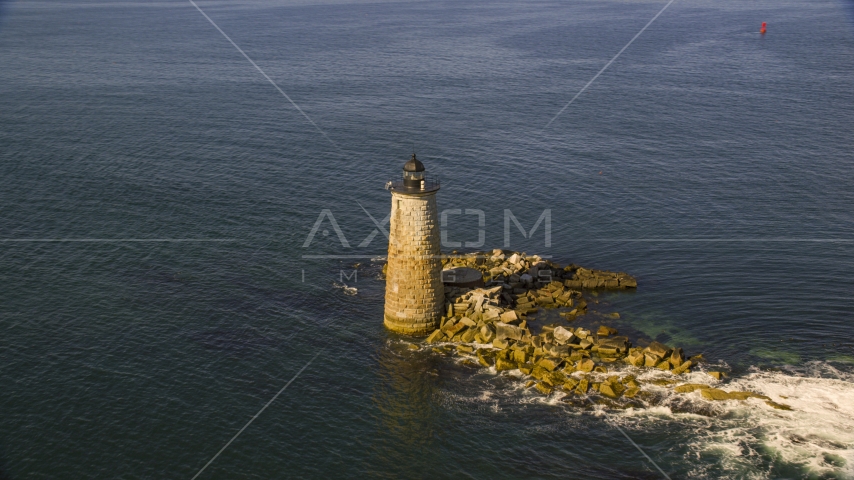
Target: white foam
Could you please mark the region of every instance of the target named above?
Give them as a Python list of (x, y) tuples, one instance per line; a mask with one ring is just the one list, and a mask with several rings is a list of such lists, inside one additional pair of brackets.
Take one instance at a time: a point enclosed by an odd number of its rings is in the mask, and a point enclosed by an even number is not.
[[(779, 373), (754, 373), (731, 383), (744, 389), (759, 392), (792, 407), (792, 412), (745, 405), (730, 408), (751, 409), (746, 419), (759, 428), (764, 445), (776, 451), (789, 463), (801, 463), (814, 473), (836, 472), (854, 476), (854, 382), (829, 378), (802, 377)], [(829, 455), (844, 459), (846, 464), (839, 468), (826, 460)]]
[(333, 287), (337, 288), (342, 289), (345, 294), (350, 295), (356, 295), (358, 291), (356, 287), (349, 287), (348, 285), (344, 284), (339, 284), (335, 282), (333, 282)]
[[(854, 478), (854, 374), (843, 372), (824, 362), (814, 362), (785, 372), (752, 371), (746, 375), (722, 382), (701, 371), (677, 377), (668, 372), (613, 365), (609, 374), (635, 374), (645, 390), (655, 395), (643, 408), (614, 410), (598, 404), (586, 412), (633, 430), (660, 429), (681, 432), (675, 450), (682, 450), (687, 461), (695, 465), (689, 473), (694, 478), (778, 478), (782, 475), (799, 478)], [(486, 404), (496, 412), (507, 403), (527, 404), (566, 405), (562, 400), (566, 394), (559, 391), (546, 397), (524, 387), (527, 378), (515, 371), (502, 373), (504, 378), (511, 381), (511, 387), (483, 392), (469, 400)], [(779, 410), (767, 405), (763, 399), (752, 398), (744, 401), (712, 401), (704, 399), (699, 391), (683, 394), (674, 392), (673, 385), (683, 383), (702, 383), (729, 391), (752, 391), (766, 396), (775, 402), (789, 406), (793, 410)], [(583, 414), (577, 408), (567, 405), (567, 414)], [(656, 385), (663, 380), (675, 381), (669, 385)], [(498, 374), (492, 366), (488, 372)]]
[[(658, 406), (642, 409), (632, 409), (616, 414), (611, 420), (642, 429), (651, 420), (677, 422), (680, 428), (695, 432), (687, 445), (688, 457), (719, 459), (712, 472), (709, 465), (699, 466), (691, 472), (692, 476), (705, 477), (710, 475), (740, 478), (775, 478), (780, 467), (797, 472), (798, 477), (828, 476), (854, 478), (854, 385), (849, 374), (845, 374), (822, 362), (813, 362), (799, 371), (781, 372), (763, 372), (757, 371), (717, 386), (728, 391), (751, 391), (770, 397), (773, 401), (790, 406), (792, 411), (774, 409), (760, 399), (749, 399), (745, 401), (707, 401), (696, 391), (689, 394), (667, 393), (668, 387), (648, 387), (668, 396)], [(674, 412), (671, 407), (681, 402), (683, 408), (686, 401), (695, 404), (697, 411), (714, 412), (713, 416)], [(708, 375), (695, 373), (688, 382), (716, 384)], [(651, 372), (642, 376), (658, 376)], [(824, 376), (806, 376), (810, 374), (819, 374)]]

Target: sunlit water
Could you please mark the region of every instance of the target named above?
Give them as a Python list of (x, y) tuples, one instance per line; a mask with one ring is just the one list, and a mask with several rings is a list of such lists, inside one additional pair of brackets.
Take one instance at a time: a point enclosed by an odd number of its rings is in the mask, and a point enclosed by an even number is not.
[[(333, 146), (187, 2), (13, 2), (0, 5), (0, 239), (206, 239), (218, 242), (0, 242), (0, 478), (190, 478), (319, 351), (317, 358), (199, 478), (364, 477), (435, 478), (661, 478), (657, 471), (616, 428), (621, 427), (672, 478), (854, 478), (854, 341), (851, 325), (854, 308), (854, 154), (854, 34), (850, 1), (676, 1), (578, 100), (544, 131), (545, 124), (664, 6), (664, 2), (435, 2), (292, 4), (277, 2), (201, 2), (201, 6), (339, 147)], [(639, 278), (638, 292), (601, 294), (590, 311), (621, 313), (618, 321), (590, 315), (580, 325), (610, 324), (635, 339), (657, 339), (699, 354), (732, 374), (724, 388), (756, 390), (794, 408), (778, 411), (757, 400), (711, 404), (697, 394), (674, 395), (662, 387), (656, 403), (629, 410), (583, 408), (525, 390), (521, 379), (476, 369), (426, 349), (414, 351), (382, 328), (381, 264), (369, 258), (384, 255), (384, 236), (366, 239), (389, 210), (385, 181), (395, 177), (413, 149), (442, 182), (438, 208), (485, 211), (486, 248), (503, 247), (505, 208), (529, 229), (546, 208), (552, 211), (552, 245), (544, 245), (543, 226), (527, 241), (512, 227), (511, 248), (596, 268), (626, 271)], [(450, 215), (451, 240), (477, 241), (477, 215)], [(333, 215), (350, 247), (344, 247), (328, 221), (304, 249), (309, 231), (325, 208)], [(352, 255), (366, 258), (308, 258), (304, 255)], [(691, 381), (714, 382), (695, 371)], [(352, 296), (335, 284), (358, 288)]]

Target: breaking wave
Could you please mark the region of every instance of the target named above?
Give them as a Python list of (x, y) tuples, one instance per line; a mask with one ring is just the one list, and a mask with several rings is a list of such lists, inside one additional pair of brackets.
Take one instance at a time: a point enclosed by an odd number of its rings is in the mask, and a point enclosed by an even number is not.
[[(854, 478), (854, 375), (840, 371), (825, 362), (811, 362), (804, 367), (772, 372), (755, 370), (722, 384), (701, 372), (692, 373), (686, 381), (696, 383), (704, 383), (728, 390), (752, 391), (770, 397), (773, 401), (790, 406), (791, 410), (774, 409), (760, 399), (713, 401), (704, 399), (699, 391), (681, 395), (663, 386), (652, 386), (659, 400), (647, 408), (608, 411), (608, 420), (630, 430), (651, 428), (682, 429), (685, 439), (682, 455), (692, 466), (686, 474), (694, 478)], [(648, 381), (658, 373), (638, 377)]]
[[(724, 402), (724, 413), (716, 418), (718, 424), (715, 429), (698, 430), (696, 440), (688, 445), (690, 449), (697, 456), (716, 452), (721, 460), (722, 473), (734, 475), (748, 474), (754, 478), (767, 478), (771, 476), (769, 469), (780, 470), (773, 477), (854, 478), (854, 386), (849, 375), (836, 372), (836, 378), (824, 376), (807, 376), (798, 372), (761, 372), (757, 371), (729, 382), (731, 386), (760, 393), (790, 406), (792, 411), (783, 411), (767, 407), (757, 399)], [(805, 369), (817, 373), (827, 374), (835, 370), (832, 366), (816, 362)], [(696, 471), (697, 476), (703, 476), (706, 472)]]
[[(585, 397), (558, 391), (546, 397), (529, 388), (529, 377), (516, 370), (497, 373), (495, 367), (477, 368), (469, 355), (446, 356), (457, 366), (469, 365), (473, 390), (445, 392), (450, 406), (474, 403), (497, 413), (518, 406), (545, 405), (564, 408), (567, 418), (592, 415), (625, 429), (629, 435), (662, 434), (672, 439), (670, 466), (679, 471), (676, 477), (703, 478), (823, 478), (854, 479), (854, 373), (838, 369), (828, 362), (816, 361), (778, 371), (761, 370), (755, 367), (746, 374), (719, 381), (701, 370), (676, 377), (669, 372), (613, 364), (607, 374), (589, 374), (592, 381), (600, 381), (609, 375), (634, 375), (641, 384), (643, 394), (627, 402), (611, 401), (595, 394)], [(719, 401), (705, 399), (698, 389), (689, 393), (677, 393), (673, 387), (685, 383), (703, 384), (729, 391), (749, 391), (768, 397), (772, 404), (761, 398)], [(706, 365), (716, 370), (728, 370), (725, 365)]]
[[(801, 367), (780, 371), (762, 371), (754, 369), (745, 375), (719, 382), (701, 370), (681, 376), (676, 383), (671, 373), (623, 367), (608, 374), (635, 374), (646, 393), (640, 404), (620, 405), (595, 397), (593, 401), (561, 392), (545, 397), (525, 388), (527, 378), (516, 371), (503, 373), (504, 388), (497, 390), (482, 390), (468, 398), (456, 393), (455, 400), (467, 403), (481, 403), (496, 412), (511, 404), (565, 405), (567, 414), (576, 417), (585, 411), (626, 429), (629, 434), (654, 431), (670, 436), (670, 432), (678, 432), (671, 453), (676, 454), (683, 475), (692, 478), (854, 478), (854, 374), (838, 370), (826, 362), (811, 362)], [(788, 406), (791, 410), (773, 408), (760, 398), (720, 401), (707, 400), (698, 392), (676, 393), (672, 386), (683, 383), (702, 383), (729, 391), (751, 391), (768, 397), (774, 402)], [(498, 376), (493, 367), (483, 371)]]

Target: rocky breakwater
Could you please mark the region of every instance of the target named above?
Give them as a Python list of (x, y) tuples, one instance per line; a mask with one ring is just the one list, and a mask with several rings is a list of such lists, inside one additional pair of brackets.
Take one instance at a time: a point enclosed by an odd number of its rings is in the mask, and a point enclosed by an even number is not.
[[(636, 289), (637, 281), (628, 274), (587, 269), (574, 265), (562, 267), (537, 256), (527, 256), (522, 253), (496, 250), (489, 254), (472, 254), (452, 256), (445, 260), (446, 268), (466, 267), (477, 268), (485, 273), (486, 286), (481, 288), (445, 287), (445, 313), (438, 328), (425, 339), (436, 353), (462, 356), (464, 363), (528, 378), (526, 385), (547, 396), (559, 391), (570, 396), (591, 396), (614, 406), (643, 406), (632, 400), (651, 400), (652, 394), (645, 393), (638, 378), (646, 368), (668, 373), (673, 379), (656, 380), (655, 385), (671, 388), (677, 393), (700, 392), (703, 398), (710, 400), (741, 400), (759, 398), (776, 408), (788, 408), (766, 397), (750, 392), (728, 392), (703, 384), (680, 383), (677, 378), (688, 373), (703, 360), (701, 355), (687, 357), (682, 348), (669, 346), (654, 341), (643, 347), (636, 347), (628, 337), (619, 335), (617, 330), (607, 325), (592, 329), (552, 323), (533, 328), (530, 316), (542, 309), (561, 309), (560, 315), (569, 322), (588, 312), (584, 289)], [(716, 381), (723, 380), (723, 372), (707, 372)]]
[(625, 273), (586, 269), (573, 264), (564, 267), (535, 255), (531, 256), (518, 252), (510, 252), (497, 249), (490, 252), (481, 252), (457, 255), (453, 254), (443, 259), (443, 268), (467, 267), (479, 269), (483, 272), (485, 281), (500, 284), (519, 293), (556, 281), (563, 283), (567, 289), (628, 289), (637, 287), (637, 281), (631, 276)]

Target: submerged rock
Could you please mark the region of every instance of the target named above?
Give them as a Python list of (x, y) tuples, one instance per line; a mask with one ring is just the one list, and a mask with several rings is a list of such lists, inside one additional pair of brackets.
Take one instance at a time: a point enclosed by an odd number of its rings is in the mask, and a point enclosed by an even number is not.
[(616, 335), (617, 331), (616, 329), (602, 325), (601, 325), (597, 331), (597, 335), (601, 337), (605, 336)]
[(789, 406), (784, 404), (777, 403), (769, 399), (765, 403), (773, 408), (781, 410), (791, 410), (793, 409)]
[(678, 393), (689, 393), (699, 389), (706, 389), (711, 387), (705, 384), (683, 384), (678, 386), (674, 387), (674, 391)]

